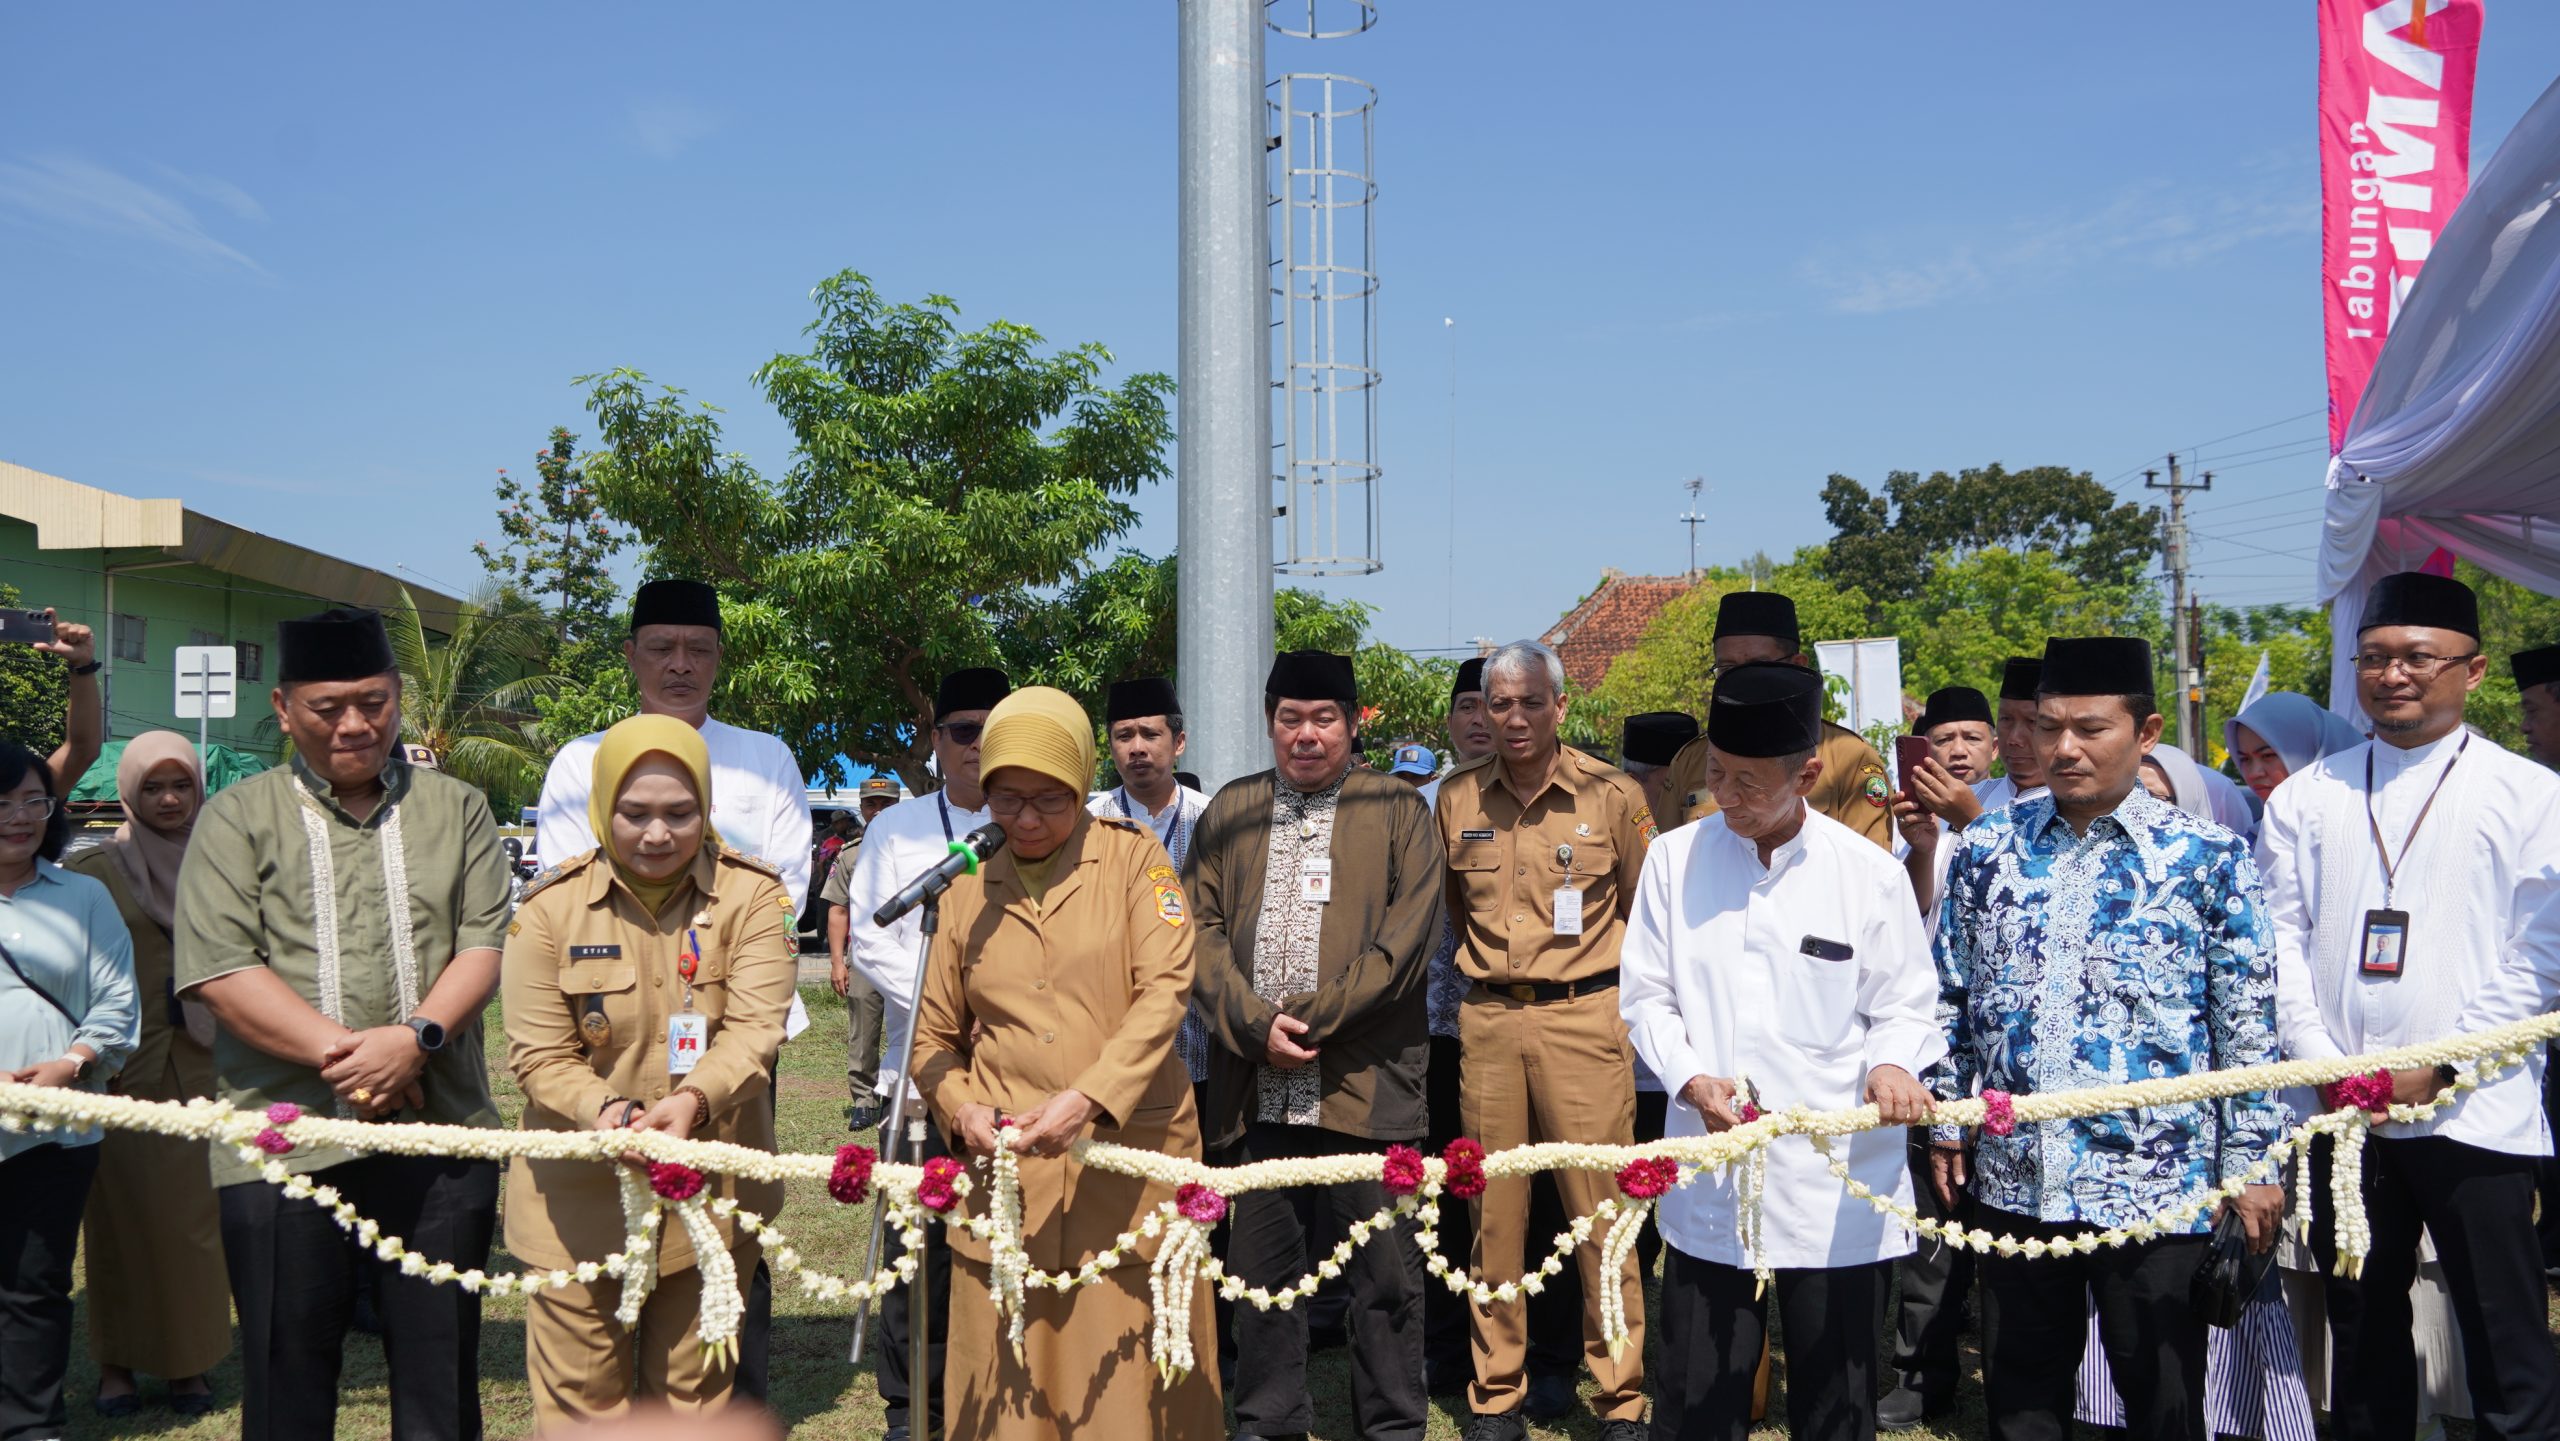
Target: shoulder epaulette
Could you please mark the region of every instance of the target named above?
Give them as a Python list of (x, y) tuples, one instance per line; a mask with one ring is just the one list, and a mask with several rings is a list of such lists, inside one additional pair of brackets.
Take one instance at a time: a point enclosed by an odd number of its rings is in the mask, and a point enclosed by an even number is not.
[(590, 848), (542, 871), (529, 881), (518, 899), (519, 905), (531, 899), (534, 895), (568, 875), (580, 870), (600, 854), (600, 849)]
[(1481, 769), (1493, 762), (1499, 756), (1497, 752), (1490, 754), (1459, 762), (1446, 775), (1450, 777)]
[(778, 880), (782, 877), (778, 867), (762, 858), (723, 845), (719, 851), (720, 858), (760, 872)]
[(1101, 825), (1134, 834), (1144, 831), (1151, 835), (1152, 831), (1142, 827), (1133, 819), (1112, 815), (1096, 815), (1095, 820)]

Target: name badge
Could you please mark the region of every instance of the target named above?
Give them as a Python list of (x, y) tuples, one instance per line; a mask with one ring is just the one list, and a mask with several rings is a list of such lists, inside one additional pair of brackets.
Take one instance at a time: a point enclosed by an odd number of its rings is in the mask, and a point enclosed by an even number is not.
[(1322, 904), (1330, 901), (1333, 860), (1329, 857), (1308, 857), (1302, 860), (1299, 872), (1300, 896), (1302, 900)]
[(2362, 938), (2360, 973), (2364, 976), (2395, 980), (2402, 976), (2405, 968), (2409, 919), (2407, 913), (2392, 909), (2375, 909), (2365, 913)]
[(1580, 936), (1583, 932), (1583, 896), (1579, 889), (1570, 885), (1557, 887), (1553, 895), (1553, 932), (1559, 936)]
[(1497, 832), (1493, 829), (1462, 829), (1460, 839), (1464, 841), (1490, 841), (1496, 839)]
[(572, 961), (610, 959), (619, 959), (622, 955), (622, 947), (618, 944), (597, 944), (593, 945), (573, 945), (568, 950), (568, 959)]
[(699, 1062), (707, 1045), (708, 1018), (695, 1012), (681, 1012), (670, 1016), (668, 1031), (668, 1069), (670, 1074), (679, 1076), (689, 1074)]

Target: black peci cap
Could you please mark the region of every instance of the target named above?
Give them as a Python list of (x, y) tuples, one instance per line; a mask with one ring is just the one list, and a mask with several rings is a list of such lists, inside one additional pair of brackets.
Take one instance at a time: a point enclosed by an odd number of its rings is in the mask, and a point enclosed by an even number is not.
[(2040, 657), (2012, 656), (2006, 661), (2003, 669), (1999, 698), (2003, 702), (2020, 701), (2032, 703), (2037, 697), (2043, 663)]
[(2476, 593), (2461, 581), (2424, 572), (2401, 572), (2381, 577), (2368, 593), (2357, 634), (2379, 627), (2403, 626), (2439, 629), (2460, 633), (2478, 642), (2481, 633)]
[(2156, 690), (2151, 648), (2145, 639), (2118, 637), (2056, 638), (2047, 642), (2039, 684), (2039, 695), (2067, 696), (2150, 695)]
[(631, 618), (633, 633), (648, 625), (706, 626), (719, 631), (722, 627), (719, 598), (715, 589), (707, 584), (689, 579), (661, 579), (643, 583), (635, 593)]
[(2520, 690), (2560, 681), (2560, 645), (2551, 645), (2519, 652), (2510, 659), (2515, 680)]
[(1677, 711), (1643, 712), (1627, 717), (1622, 726), (1621, 751), (1623, 759), (1641, 764), (1661, 766), (1670, 764), (1684, 746), (1700, 733), (1699, 723), (1693, 716)]
[(396, 671), (397, 666), (381, 615), (371, 610), (337, 607), (310, 616), (279, 622), (278, 682), (283, 683), (342, 681), (366, 679)]
[(1452, 701), (1459, 695), (1480, 692), (1484, 689), (1483, 676), (1485, 657), (1478, 656), (1466, 659), (1458, 666), (1453, 682)]
[(943, 678), (938, 689), (935, 707), (935, 720), (938, 725), (949, 715), (960, 712), (990, 710), (1012, 692), (1009, 679), (1002, 670), (991, 667), (972, 667), (953, 672)]
[(1332, 700), (1349, 710), (1357, 707), (1357, 686), (1351, 657), (1312, 649), (1279, 653), (1274, 660), (1266, 679), (1265, 693), (1273, 698), (1303, 701)]
[(1727, 754), (1749, 758), (1793, 755), (1814, 749), (1820, 740), (1824, 684), (1817, 672), (1791, 664), (1771, 662), (1739, 665), (1719, 673), (1704, 730), (1711, 745)]
[(1801, 649), (1800, 632), (1795, 605), (1789, 597), (1775, 592), (1748, 591), (1729, 593), (1720, 598), (1713, 638), (1720, 639), (1730, 636), (1758, 636), (1774, 638), (1782, 642), (1791, 654)]
[(1941, 725), (1959, 722), (1991, 723), (1993, 719), (1990, 703), (1978, 689), (1964, 686), (1942, 687), (1931, 693), (1915, 726), (1915, 733), (1923, 734)]
[(1180, 704), (1169, 681), (1161, 676), (1111, 683), (1107, 694), (1104, 721), (1106, 725), (1144, 717), (1173, 717), (1182, 715)]

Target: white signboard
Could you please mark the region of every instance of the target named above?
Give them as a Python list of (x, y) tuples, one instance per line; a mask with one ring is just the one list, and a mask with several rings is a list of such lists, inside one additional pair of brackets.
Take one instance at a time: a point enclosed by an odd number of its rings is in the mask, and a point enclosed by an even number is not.
[(236, 649), (231, 645), (178, 647), (174, 654), (176, 675), (175, 714), (178, 718), (227, 719), (236, 716), (238, 682)]
[(1826, 677), (1842, 677), (1848, 682), (1842, 725), (1863, 735), (1882, 725), (1899, 732), (1905, 729), (1898, 640), (1895, 636), (1844, 641), (1819, 642), (1816, 646), (1816, 662)]

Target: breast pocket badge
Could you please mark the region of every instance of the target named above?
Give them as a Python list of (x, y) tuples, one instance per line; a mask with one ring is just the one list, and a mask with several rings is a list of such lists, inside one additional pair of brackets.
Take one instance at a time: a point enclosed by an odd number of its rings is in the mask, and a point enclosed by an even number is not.
[(605, 1009), (603, 996), (592, 994), (585, 998), (584, 1008), (579, 1019), (580, 1036), (591, 1049), (610, 1048), (613, 1040), (613, 1027)]

